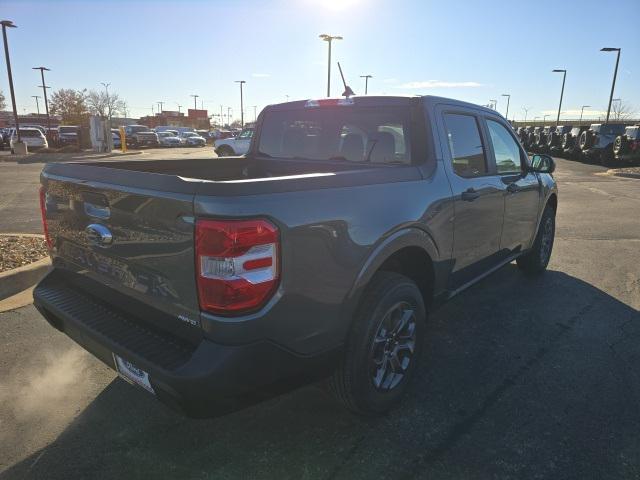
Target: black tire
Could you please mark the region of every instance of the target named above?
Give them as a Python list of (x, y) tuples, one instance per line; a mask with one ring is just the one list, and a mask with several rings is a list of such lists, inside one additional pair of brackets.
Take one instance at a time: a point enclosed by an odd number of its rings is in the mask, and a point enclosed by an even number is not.
[(627, 139), (626, 135), (622, 135), (615, 138), (613, 149), (614, 153), (618, 155), (625, 153), (627, 149), (628, 145)]
[(235, 156), (235, 152), (229, 147), (224, 145), (218, 149), (217, 153), (219, 157), (222, 157)]
[(422, 349), (426, 319), (426, 311), (422, 295), (416, 284), (408, 278), (398, 273), (381, 271), (375, 274), (364, 294), (350, 330), (341, 362), (329, 381), (329, 387), (335, 397), (347, 408), (355, 413), (365, 415), (379, 415), (386, 412), (399, 402), (416, 369)]
[(612, 146), (611, 144), (602, 150), (600, 157), (600, 161), (602, 165), (610, 168), (616, 166), (617, 164)]
[(555, 212), (551, 206), (547, 205), (543, 213), (535, 240), (531, 249), (516, 260), (518, 267), (528, 274), (535, 275), (543, 272), (547, 268), (552, 251), (555, 235)]
[(579, 138), (579, 146), (581, 150), (585, 150), (590, 148), (593, 144), (593, 132), (589, 130), (584, 130), (586, 131), (583, 131)]

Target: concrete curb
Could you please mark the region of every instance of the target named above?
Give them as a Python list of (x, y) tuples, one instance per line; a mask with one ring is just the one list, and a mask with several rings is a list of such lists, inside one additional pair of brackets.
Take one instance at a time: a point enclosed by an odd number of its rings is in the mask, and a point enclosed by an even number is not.
[(33, 286), (47, 274), (51, 267), (51, 259), (48, 257), (27, 265), (0, 273), (0, 300), (3, 300)]
[(640, 173), (629, 173), (621, 172), (609, 171), (608, 174), (609, 175), (625, 178), (627, 178), (640, 179)]
[(69, 161), (96, 160), (108, 158), (116, 158), (142, 154), (142, 151), (129, 151), (125, 153), (95, 154), (91, 152), (81, 153), (49, 153), (45, 154), (39, 153), (35, 153), (26, 155), (4, 155), (0, 156), (0, 161), (8, 163), (26, 164), (37, 163), (62, 162)]

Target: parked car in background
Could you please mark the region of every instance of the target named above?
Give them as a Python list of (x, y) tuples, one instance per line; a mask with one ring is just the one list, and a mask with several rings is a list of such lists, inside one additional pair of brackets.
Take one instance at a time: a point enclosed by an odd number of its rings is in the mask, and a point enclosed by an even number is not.
[(196, 130), (195, 132), (203, 138), (205, 139), (206, 143), (211, 143), (213, 142), (213, 138), (210, 131), (208, 130)]
[(609, 166), (613, 163), (614, 159), (613, 145), (617, 137), (625, 132), (625, 124), (609, 124), (592, 124), (589, 129), (582, 132), (579, 141), (579, 146), (583, 155), (587, 160), (601, 163), (602, 165)]
[[(34, 150), (42, 148), (48, 148), (48, 142), (43, 132), (39, 129), (31, 127), (20, 127), (19, 131), (21, 139), (27, 146), (28, 150)], [(17, 141), (16, 129), (12, 129), (12, 135), (10, 139), (10, 144), (11, 152), (14, 153), (14, 146)]]
[(184, 146), (195, 147), (204, 147), (206, 144), (206, 140), (194, 131), (188, 132), (182, 132), (179, 138), (181, 142)]
[(562, 144), (564, 135), (569, 133), (573, 127), (570, 125), (563, 125), (555, 127), (553, 131), (550, 131), (547, 135), (547, 148), (550, 153), (554, 155), (558, 155), (562, 154), (563, 150)]
[(579, 147), (579, 139), (582, 133), (583, 132), (589, 129), (589, 126), (584, 125), (574, 127), (567, 133), (562, 136), (562, 141), (561, 143), (563, 156), (570, 158), (577, 158), (581, 155), (581, 151)]
[(181, 139), (175, 134), (171, 131), (163, 131), (157, 133), (158, 140), (161, 147), (180, 147), (182, 144)]
[(544, 127), (540, 126), (535, 126), (529, 137), (530, 142), (529, 146), (531, 151), (537, 152), (541, 149), (541, 145), (546, 145), (546, 138), (544, 132)]
[(233, 133), (229, 130), (219, 129), (217, 129), (213, 131), (213, 137), (214, 141), (216, 140), (220, 140), (233, 137)]
[(159, 144), (157, 134), (153, 132), (146, 125), (129, 125), (125, 127), (125, 134), (127, 146), (135, 148), (144, 146), (149, 147), (157, 147)]
[(232, 137), (220, 140), (216, 140), (214, 143), (214, 150), (220, 157), (231, 156), (237, 156), (246, 154), (249, 148), (254, 132), (254, 128), (244, 128), (237, 137)]
[(7, 128), (3, 128), (1, 129), (0, 130), (0, 148), (4, 149), (5, 148), (9, 148), (10, 145), (11, 129)]
[(633, 126), (627, 126), (624, 133), (615, 138), (613, 148), (615, 159), (626, 163), (635, 162), (640, 163), (640, 125)]
[(119, 129), (113, 128), (111, 130), (113, 146), (115, 148), (121, 148), (121, 137)]
[(58, 128), (57, 143), (59, 146), (74, 145), (79, 145), (80, 126), (74, 126), (62, 125)]

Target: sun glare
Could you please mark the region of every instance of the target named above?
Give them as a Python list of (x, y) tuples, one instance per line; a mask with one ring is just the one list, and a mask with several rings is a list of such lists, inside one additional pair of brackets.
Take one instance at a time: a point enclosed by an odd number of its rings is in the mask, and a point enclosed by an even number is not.
[(357, 4), (360, 3), (360, 0), (309, 0), (314, 6), (318, 6), (331, 11), (344, 11)]

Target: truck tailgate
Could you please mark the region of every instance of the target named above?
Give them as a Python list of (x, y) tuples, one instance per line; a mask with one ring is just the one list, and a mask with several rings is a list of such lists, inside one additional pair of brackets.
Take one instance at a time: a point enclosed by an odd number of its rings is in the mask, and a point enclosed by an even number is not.
[(112, 291), (131, 301), (132, 305), (115, 305), (124, 310), (130, 308), (140, 313), (142, 307), (150, 307), (143, 316), (145, 321), (153, 322), (155, 317), (165, 319), (159, 327), (181, 336), (201, 336), (197, 290), (195, 282), (193, 204), (196, 183), (173, 176), (133, 172), (75, 164), (59, 165), (47, 165), (42, 174), (43, 194), (49, 235), (52, 243), (52, 258), (54, 267), (69, 274), (76, 280), (86, 278), (86, 287), (94, 297), (109, 298)]

